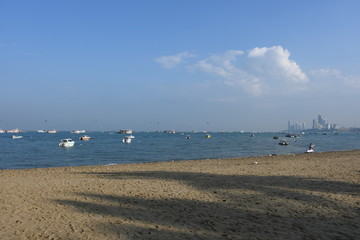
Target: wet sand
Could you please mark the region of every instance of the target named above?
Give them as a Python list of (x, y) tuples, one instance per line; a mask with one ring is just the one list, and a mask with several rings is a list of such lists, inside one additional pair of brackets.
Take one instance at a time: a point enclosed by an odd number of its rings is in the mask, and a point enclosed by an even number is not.
[(171, 239), (359, 239), (360, 233), (360, 150), (339, 152), (224, 159), (218, 159), (101, 166), (14, 170), (0, 170), (0, 239)]

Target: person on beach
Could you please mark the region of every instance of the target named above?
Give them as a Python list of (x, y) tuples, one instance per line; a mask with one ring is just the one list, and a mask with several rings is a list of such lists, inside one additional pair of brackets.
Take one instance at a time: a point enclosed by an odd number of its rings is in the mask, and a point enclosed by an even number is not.
[(314, 145), (311, 143), (310, 142), (309, 149), (310, 150), (314, 150), (312, 148), (316, 145)]

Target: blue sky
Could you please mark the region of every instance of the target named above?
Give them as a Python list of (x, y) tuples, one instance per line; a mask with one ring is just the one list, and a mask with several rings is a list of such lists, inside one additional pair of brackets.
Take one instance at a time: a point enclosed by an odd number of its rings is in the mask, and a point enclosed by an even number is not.
[(157, 130), (172, 129), (184, 131), (193, 130), (237, 131), (274, 131), (286, 129), (288, 120), (304, 122), (309, 126), (319, 113), (326, 115), (330, 121), (346, 127), (360, 126), (360, 46), (360, 2), (353, 0), (342, 1), (308, 0), (303, 1), (267, 0), (235, 1), (231, 0), (131, 1), (67, 1), (32, 1), (0, 0), (0, 129), (19, 128), (29, 130), (48, 128), (63, 130), (83, 129), (90, 130), (115, 130), (129, 128), (136, 130)]

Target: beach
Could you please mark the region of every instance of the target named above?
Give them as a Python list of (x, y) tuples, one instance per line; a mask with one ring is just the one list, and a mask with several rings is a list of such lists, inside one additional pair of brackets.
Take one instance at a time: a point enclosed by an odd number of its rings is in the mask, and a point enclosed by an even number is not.
[(11, 170), (0, 170), (0, 209), (0, 239), (170, 239), (359, 239), (360, 233), (360, 151), (340, 151), (334, 152), (248, 157), (225, 159), (215, 159), (112, 165)]

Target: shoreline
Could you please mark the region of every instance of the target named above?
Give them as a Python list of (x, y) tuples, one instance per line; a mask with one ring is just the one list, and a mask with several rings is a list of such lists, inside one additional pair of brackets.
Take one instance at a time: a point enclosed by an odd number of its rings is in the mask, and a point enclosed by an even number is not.
[(300, 153), (276, 154), (259, 155), (249, 156), (243, 156), (224, 158), (201, 158), (197, 159), (179, 160), (171, 160), (157, 161), (145, 162), (123, 163), (111, 163), (103, 165), (90, 165), (68, 166), (50, 167), (20, 168), (0, 169), (0, 173), (1, 171), (12, 170), (23, 170), (38, 169), (67, 168), (88, 167), (112, 166), (125, 165), (149, 164), (156, 163), (178, 162), (183, 162), (190, 161), (188, 162), (197, 161), (217, 160), (222, 159), (222, 160), (233, 159), (240, 159), (268, 157), (292, 156), (296, 156), (306, 154), (316, 154), (333, 153), (354, 152), (359, 151), (360, 153), (360, 149), (353, 149), (351, 150), (336, 150), (332, 151), (316, 152), (308, 153), (304, 152)]
[(175, 239), (318, 239), (356, 239), (360, 234), (360, 150), (292, 154), (288, 155), (261, 156), (218, 159), (188, 160), (108, 165), (0, 170), (1, 194), (0, 239)]

